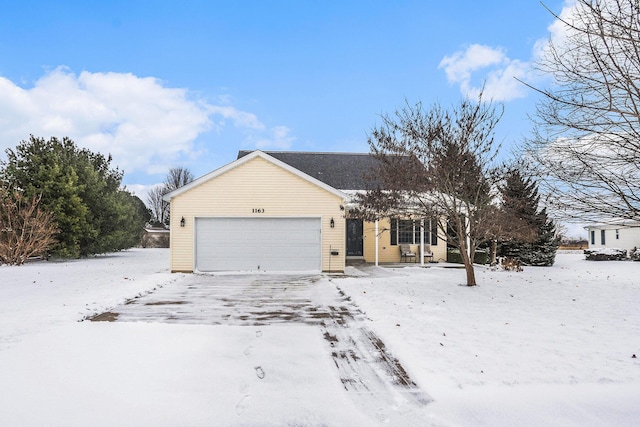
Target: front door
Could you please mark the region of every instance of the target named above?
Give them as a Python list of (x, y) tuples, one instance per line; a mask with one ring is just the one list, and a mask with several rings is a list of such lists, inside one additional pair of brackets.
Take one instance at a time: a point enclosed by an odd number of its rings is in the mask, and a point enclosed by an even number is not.
[(347, 247), (346, 255), (348, 256), (359, 257), (363, 256), (363, 219), (346, 219), (347, 231), (347, 240), (346, 249)]

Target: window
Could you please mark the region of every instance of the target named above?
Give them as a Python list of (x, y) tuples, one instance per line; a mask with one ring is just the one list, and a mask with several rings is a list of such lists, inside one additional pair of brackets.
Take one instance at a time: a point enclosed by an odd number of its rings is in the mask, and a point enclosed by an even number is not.
[(591, 233), (591, 244), (594, 245), (595, 245), (595, 230), (592, 230)]
[[(434, 246), (438, 244), (438, 220), (436, 219), (433, 219), (429, 220), (430, 224), (431, 224), (430, 231), (431, 236), (430, 243), (430, 244)], [(425, 243), (429, 241), (425, 239)]]
[[(415, 235), (414, 237), (415, 229), (415, 225), (414, 221), (410, 220), (398, 220), (398, 243), (402, 244), (403, 243), (407, 243), (411, 244), (415, 243)], [(418, 228), (418, 234), (419, 232), (419, 226)], [(419, 233), (418, 238), (419, 240)]]
[(619, 229), (617, 229), (615, 230), (616, 240), (619, 240)]
[[(406, 244), (420, 244), (420, 228), (421, 220), (411, 220), (391, 219), (391, 245)], [(438, 225), (436, 220), (424, 219), (424, 244), (438, 245)]]
[(605, 245), (605, 230), (601, 230), (601, 245)]

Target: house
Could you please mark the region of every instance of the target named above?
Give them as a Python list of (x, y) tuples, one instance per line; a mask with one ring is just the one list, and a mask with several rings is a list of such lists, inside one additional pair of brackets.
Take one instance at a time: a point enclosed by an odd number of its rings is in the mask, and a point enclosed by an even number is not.
[(589, 249), (616, 248), (627, 250), (628, 255), (635, 248), (640, 248), (640, 222), (631, 220), (617, 219), (597, 224), (585, 226), (588, 234), (588, 241)]
[(400, 262), (399, 244), (410, 244), (414, 252), (419, 253), (420, 243), (430, 244), (435, 260), (446, 260), (446, 239), (438, 233), (436, 219), (418, 219), (396, 218), (369, 222), (349, 216), (349, 207), (354, 194), (367, 188), (367, 181), (378, 161), (368, 154), (338, 153), (268, 152), (257, 151), (240, 151), (236, 160), (166, 195), (164, 199), (171, 203), (171, 266), (172, 272), (215, 271), (309, 271), (343, 272), (348, 259), (359, 259), (369, 262)]

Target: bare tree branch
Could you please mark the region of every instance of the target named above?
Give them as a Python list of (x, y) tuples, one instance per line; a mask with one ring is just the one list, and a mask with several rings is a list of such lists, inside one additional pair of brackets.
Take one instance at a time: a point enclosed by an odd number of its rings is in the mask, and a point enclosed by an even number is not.
[(559, 40), (551, 40), (537, 66), (540, 71), (553, 77), (554, 85), (547, 89), (533, 88), (544, 96), (537, 106), (534, 135), (527, 144), (529, 167), (539, 178), (540, 187), (548, 196), (549, 207), (555, 215), (570, 220), (600, 220), (613, 217), (640, 220), (640, 195), (638, 185), (640, 181), (640, 13), (637, 0), (578, 0), (567, 18), (555, 15), (565, 27), (565, 37)]
[(56, 242), (55, 236), (59, 231), (53, 221), (53, 215), (42, 210), (40, 206), (41, 195), (26, 200), (19, 191), (11, 191), (5, 188), (0, 188), (0, 263), (5, 263), (11, 265), (20, 265), (33, 256), (43, 256)]
[(187, 168), (183, 167), (176, 167), (170, 169), (164, 182), (164, 187), (167, 193), (171, 191), (175, 190), (185, 185), (194, 180), (194, 176)]
[(163, 196), (167, 193), (166, 189), (163, 185), (152, 188), (147, 195), (147, 204), (151, 210), (153, 216), (156, 221), (162, 224), (164, 224), (168, 216), (169, 203), (163, 200)]
[(156, 220), (162, 224), (167, 226), (170, 216), (170, 204), (163, 199), (164, 195), (185, 185), (194, 180), (194, 176), (186, 167), (176, 167), (170, 169), (162, 185), (155, 187), (149, 191), (147, 198), (147, 204), (150, 208)]
[[(494, 143), (494, 129), (502, 115), (502, 109), (498, 109), (490, 103), (483, 102), (481, 93), (477, 101), (464, 100), (450, 111), (445, 110), (436, 104), (429, 111), (424, 111), (421, 104), (404, 106), (391, 116), (382, 116), (382, 124), (370, 132), (369, 143), (372, 154), (380, 161), (380, 167), (377, 173), (378, 187), (371, 189), (360, 198), (361, 210), (370, 217), (397, 216), (424, 218), (439, 217), (448, 218), (454, 232), (449, 241), (459, 248), (466, 269), (467, 285), (472, 286), (476, 284), (473, 261), (476, 248), (486, 239), (486, 225), (494, 211), (491, 205), (494, 194), (494, 181), (497, 176), (493, 163), (499, 149)], [(447, 224), (440, 223), (442, 235), (447, 235)]]

